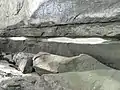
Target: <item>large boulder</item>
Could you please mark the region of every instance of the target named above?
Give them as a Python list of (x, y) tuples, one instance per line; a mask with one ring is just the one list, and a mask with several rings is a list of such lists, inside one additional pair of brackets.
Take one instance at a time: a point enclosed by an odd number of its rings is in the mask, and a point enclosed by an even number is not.
[(64, 63), (66, 58), (67, 59), (69, 58), (61, 56), (51, 54), (49, 53), (44, 52), (40, 52), (34, 56), (33, 59), (33, 66), (35, 69), (35, 71), (41, 75), (41, 74), (50, 73), (55, 73), (59, 72), (58, 69), (60, 63)]
[(34, 67), (36, 72), (41, 75), (41, 74), (50, 73), (60, 73), (67, 72), (82, 71), (86, 71), (100, 69), (110, 69), (110, 68), (102, 64), (94, 58), (88, 55), (82, 54), (80, 56), (72, 57), (65, 57), (56, 55), (43, 52), (40, 52), (34, 56), (33, 61), (33, 67)]
[(19, 70), (23, 72), (24, 73), (31, 73), (33, 69), (32, 66), (33, 64), (32, 59), (34, 55), (34, 54), (29, 53), (19, 52), (20, 53), (16, 53), (13, 57), (13, 59), (15, 63)]

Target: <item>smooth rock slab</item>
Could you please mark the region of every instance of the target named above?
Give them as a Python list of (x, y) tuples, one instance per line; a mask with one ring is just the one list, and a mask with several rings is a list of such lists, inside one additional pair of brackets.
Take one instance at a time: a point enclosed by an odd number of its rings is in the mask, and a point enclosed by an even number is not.
[(18, 66), (18, 69), (24, 73), (31, 73), (33, 69), (32, 67), (33, 63), (32, 59), (34, 55), (35, 54), (30, 53), (26, 53), (21, 52), (17, 53), (13, 56), (14, 63), (15, 61), (16, 66)]
[(102, 64), (94, 58), (88, 55), (82, 54), (78, 56), (74, 57), (65, 57), (52, 54), (51, 54), (44, 52), (40, 52), (34, 56), (33, 61), (33, 67), (34, 67), (36, 72), (40, 75), (47, 73), (58, 73), (71, 72), (78, 71), (76, 72), (81, 71), (86, 71), (100, 69), (110, 69), (110, 68)]

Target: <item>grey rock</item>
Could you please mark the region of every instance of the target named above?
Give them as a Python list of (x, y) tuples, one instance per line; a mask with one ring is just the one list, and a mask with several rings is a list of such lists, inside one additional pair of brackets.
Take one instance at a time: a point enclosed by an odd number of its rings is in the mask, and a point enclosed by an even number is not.
[(21, 76), (23, 74), (21, 72), (17, 70), (13, 67), (10, 67), (13, 65), (11, 64), (5, 60), (0, 60), (0, 81), (5, 80), (3, 79), (8, 79), (14, 77)]
[(3, 59), (8, 61), (9, 63), (14, 64), (15, 64), (14, 60), (13, 59), (13, 55), (11, 54), (6, 55), (6, 53), (3, 57)]
[(6, 90), (6, 89), (11, 90), (9, 89), (17, 90), (15, 89), (22, 90), (119, 90), (120, 86), (120, 80), (119, 78), (120, 72), (116, 70), (92, 70), (94, 71), (77, 72), (64, 73), (56, 74), (45, 74), (41, 76), (39, 76), (35, 74), (31, 74), (27, 75), (21, 77), (13, 78), (0, 82), (0, 87)]
[(17, 67), (18, 65), (18, 69), (24, 73), (31, 73), (33, 69), (32, 66), (33, 65), (32, 58), (34, 55), (35, 54), (27, 53), (20, 52), (16, 54), (13, 56), (13, 59), (16, 64)]
[(49, 0), (45, 1), (41, 4), (40, 5), (38, 9), (34, 12), (30, 20), (30, 24), (34, 24), (39, 25), (39, 24), (47, 26), (49, 25), (58, 24), (81, 23), (88, 23), (101, 22), (118, 21), (120, 20), (119, 14), (119, 10), (120, 4), (119, 0), (101, 0), (97, 1), (93, 0), (86, 0), (88, 1), (82, 0), (52, 0)]
[(9, 0), (2, 0), (0, 3), (0, 14), (1, 12), (0, 21), (0, 28), (2, 28), (12, 25), (14, 25), (22, 20), (23, 20), (24, 16), (26, 15), (25, 12), (25, 8), (23, 4), (24, 4), (24, 0), (16, 0), (18, 1), (11, 0), (7, 1)]
[[(91, 36), (95, 36), (100, 37), (107, 36), (111, 37), (110, 36), (118, 37), (120, 34), (120, 30), (119, 32), (120, 27), (120, 23), (118, 22), (109, 22), (107, 23), (95, 23), (87, 24), (83, 24), (77, 25), (79, 24), (71, 25), (56, 26), (50, 27), (26, 27), (20, 26), (22, 27), (15, 25), (14, 28), (10, 28), (10, 27), (3, 29), (0, 30), (0, 36), (5, 36), (3, 35), (10, 36), (34, 36), (38, 37), (37, 36), (45, 37), (52, 36), (50, 37), (54, 36), (58, 37), (56, 36), (72, 37), (87, 36), (87, 37)], [(15, 28), (16, 27), (18, 28)]]
[(92, 57), (88, 55), (82, 54), (80, 56), (72, 57), (65, 57), (56, 55), (43, 52), (40, 52), (34, 56), (33, 61), (33, 67), (34, 67), (36, 72), (40, 75), (48, 73), (59, 73), (57, 72), (62, 73), (67, 72), (82, 71), (86, 71), (100, 69), (110, 69), (110, 68), (102, 64), (98, 61)]
[(60, 63), (65, 62), (66, 59), (69, 59), (67, 57), (57, 56), (59, 55), (55, 55), (48, 53), (44, 52), (40, 52), (34, 56), (33, 59), (33, 66), (35, 69), (35, 71), (41, 75), (47, 73), (55, 73), (59, 72), (58, 69)]
[(107, 69), (111, 69), (111, 68), (103, 64), (96, 59), (86, 54), (80, 54), (79, 56), (68, 58), (70, 59), (63, 61), (66, 63), (61, 62), (58, 68), (58, 70), (60, 73), (67, 72), (77, 72), (80, 71), (78, 72), (87, 71), (94, 70), (105, 69), (103, 70)]
[(33, 88), (35, 88), (35, 84), (37, 80), (39, 80), (40, 77), (36, 74), (29, 74), (27, 75), (22, 75), (20, 78), (20, 76), (8, 79), (4, 80), (1, 82), (0, 83), (0, 87), (4, 89), (5, 90), (38, 90)]

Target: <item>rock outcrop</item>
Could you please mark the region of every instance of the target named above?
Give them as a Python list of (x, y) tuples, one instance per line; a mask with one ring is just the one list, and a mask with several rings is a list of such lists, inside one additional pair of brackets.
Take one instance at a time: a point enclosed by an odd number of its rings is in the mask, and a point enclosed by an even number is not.
[[(120, 25), (119, 20), (120, 22), (120, 16), (119, 12), (120, 4), (119, 6), (120, 1), (118, 0), (105, 0), (107, 1), (101, 0), (97, 1), (91, 0), (83, 1), (85, 0), (64, 0), (66, 1), (60, 0), (33, 0), (35, 1), (29, 0), (17, 0), (19, 1), (9, 0), (8, 2), (5, 0), (1, 2), (1, 10), (2, 14), (0, 17), (0, 28), (5, 28), (5, 29), (1, 29), (0, 32), (0, 36), (40, 36), (44, 37), (51, 36), (70, 36), (68, 37), (75, 36), (102, 36), (113, 36), (118, 37), (120, 34), (119, 29)], [(7, 26), (11, 26), (7, 28), (6, 28)]]

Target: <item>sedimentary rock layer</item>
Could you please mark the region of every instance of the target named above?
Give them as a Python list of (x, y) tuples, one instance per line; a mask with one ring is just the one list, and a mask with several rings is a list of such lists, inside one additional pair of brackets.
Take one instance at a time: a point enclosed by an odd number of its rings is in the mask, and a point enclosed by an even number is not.
[(25, 26), (20, 26), (20, 24), (11, 26), (7, 28), (3, 29), (0, 30), (0, 36), (27, 36), (42, 37), (56, 37), (60, 36), (73, 37), (91, 37), (95, 36), (99, 37), (103, 37), (107, 36), (112, 37), (119, 37), (120, 33), (120, 23), (118, 22), (111, 22), (107, 23), (98, 23), (82, 24), (66, 25), (51, 26), (43, 27), (45, 26), (41, 27), (35, 27), (31, 26), (30, 28), (30, 26), (24, 27)]

